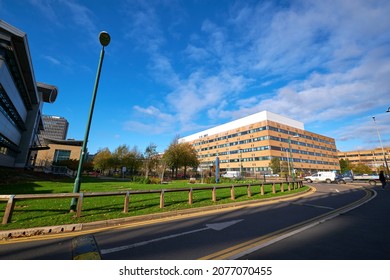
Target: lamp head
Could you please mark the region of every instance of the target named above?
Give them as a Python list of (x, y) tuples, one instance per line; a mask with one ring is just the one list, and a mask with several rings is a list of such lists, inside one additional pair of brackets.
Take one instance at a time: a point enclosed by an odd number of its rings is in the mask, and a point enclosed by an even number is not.
[(105, 47), (110, 43), (110, 36), (107, 32), (103, 31), (99, 33), (99, 40), (102, 46)]

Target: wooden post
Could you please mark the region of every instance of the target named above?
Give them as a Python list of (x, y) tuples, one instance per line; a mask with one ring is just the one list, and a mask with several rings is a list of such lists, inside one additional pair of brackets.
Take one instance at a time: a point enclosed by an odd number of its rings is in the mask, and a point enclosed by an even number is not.
[(288, 184), (288, 191), (291, 191), (291, 185), (289, 181)]
[(252, 185), (248, 184), (247, 189), (247, 193), (248, 197), (251, 197), (252, 195), (251, 190), (251, 186)]
[(213, 187), (212, 194), (212, 201), (215, 202), (217, 201), (216, 192), (216, 187)]
[(164, 208), (164, 190), (161, 190), (160, 197), (160, 208)]
[(193, 204), (193, 190), (191, 187), (188, 194), (188, 201), (189, 205)]
[(231, 186), (231, 199), (234, 200), (235, 200), (235, 195), (234, 186)]
[(15, 195), (10, 195), (7, 203), (3, 219), (2, 224), (6, 224), (11, 221), (12, 215), (14, 208), (15, 204), (15, 200), (14, 199)]
[(275, 183), (272, 183), (272, 193), (275, 194), (276, 192)]
[(264, 193), (264, 183), (262, 183), (260, 187), (260, 193), (263, 197)]
[(280, 184), (280, 191), (283, 192), (284, 192), (284, 185), (282, 181)]
[(130, 193), (131, 192), (127, 191), (125, 197), (124, 205), (124, 209), (123, 211), (124, 213), (128, 213), (129, 204), (130, 198)]
[(81, 212), (83, 203), (83, 199), (84, 195), (83, 193), (79, 193), (79, 196), (77, 206), (77, 210), (76, 217), (79, 218), (81, 217)]

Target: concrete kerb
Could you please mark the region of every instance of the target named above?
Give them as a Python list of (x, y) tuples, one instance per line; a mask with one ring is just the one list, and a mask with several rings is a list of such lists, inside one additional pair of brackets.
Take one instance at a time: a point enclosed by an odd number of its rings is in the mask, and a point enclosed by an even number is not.
[(82, 223), (50, 226), (31, 228), (0, 231), (0, 240), (6, 240), (24, 237), (53, 235), (61, 233), (79, 232), (101, 228), (109, 227), (155, 220), (157, 221), (165, 218), (178, 217), (198, 213), (202, 213), (206, 214), (211, 211), (240, 207), (253, 204), (258, 204), (276, 202), (293, 199), (301, 196), (305, 196), (315, 191), (315, 188), (311, 187), (309, 189), (303, 192), (276, 197), (229, 203), (210, 206), (187, 209), (160, 213), (136, 216), (116, 219), (98, 221), (86, 223)]

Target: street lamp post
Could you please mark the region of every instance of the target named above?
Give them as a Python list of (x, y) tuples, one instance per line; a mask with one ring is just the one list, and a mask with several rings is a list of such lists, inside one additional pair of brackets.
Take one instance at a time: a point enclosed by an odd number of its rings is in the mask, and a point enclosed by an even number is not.
[(382, 142), (380, 134), (378, 128), (376, 124), (375, 116), (371, 117), (373, 118), (374, 124), (376, 128), (381, 147), (384, 159), (385, 164), (386, 166), (387, 174), (390, 175), (389, 169), (387, 161), (386, 156)]
[[(102, 64), (104, 57), (104, 49), (110, 42), (110, 36), (107, 32), (103, 31), (99, 35), (99, 40), (102, 46), (96, 77), (94, 86), (88, 119), (85, 134), (81, 151), (77, 174), (75, 179), (73, 192), (77, 194), (80, 190), (82, 168), (87, 152), (87, 145), (89, 134), (91, 123), (94, 107), (97, 92), (100, 76)], [(72, 198), (70, 208), (71, 212), (76, 210), (77, 200), (76, 198)]]

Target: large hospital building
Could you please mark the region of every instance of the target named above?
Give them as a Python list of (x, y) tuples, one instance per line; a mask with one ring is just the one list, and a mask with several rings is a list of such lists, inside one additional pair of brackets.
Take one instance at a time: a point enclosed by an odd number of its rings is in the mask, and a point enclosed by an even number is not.
[(215, 164), (216, 157), (218, 156), (220, 164), (220, 171), (239, 171), (251, 173), (269, 174), (273, 172), (269, 167), (271, 159), (277, 157), (283, 162), (292, 162), (292, 166), (293, 170), (305, 173), (320, 171), (327, 171), (340, 170), (339, 162), (334, 138), (332, 138), (304, 130), (304, 123), (267, 111), (263, 111), (258, 113), (187, 136), (178, 140), (181, 142), (188, 142), (192, 144), (197, 151), (199, 159), (201, 163), (201, 168), (209, 168)]

